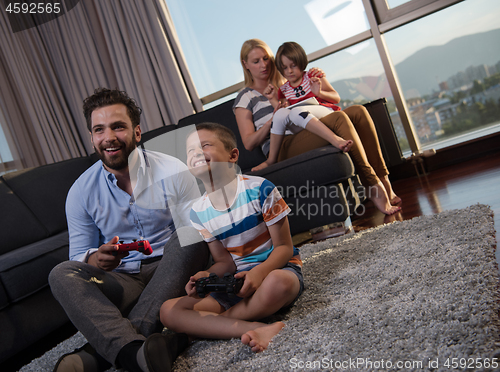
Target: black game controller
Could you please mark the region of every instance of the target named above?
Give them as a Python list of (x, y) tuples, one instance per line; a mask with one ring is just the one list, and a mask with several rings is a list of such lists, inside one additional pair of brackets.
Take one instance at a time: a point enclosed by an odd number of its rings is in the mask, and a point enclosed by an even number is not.
[(201, 278), (196, 281), (196, 289), (197, 293), (200, 298), (204, 298), (207, 293), (214, 292), (226, 292), (230, 296), (235, 296), (240, 290), (243, 284), (243, 278), (236, 279), (233, 275), (227, 273), (220, 279), (215, 273), (211, 273), (208, 277)]

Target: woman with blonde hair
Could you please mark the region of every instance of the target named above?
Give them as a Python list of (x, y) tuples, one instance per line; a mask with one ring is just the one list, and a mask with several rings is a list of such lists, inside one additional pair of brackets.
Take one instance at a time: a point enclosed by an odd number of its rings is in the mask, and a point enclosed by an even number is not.
[[(266, 157), (269, 152), (269, 138), (274, 112), (281, 108), (281, 104), (274, 108), (266, 97), (272, 89), (276, 89), (284, 83), (284, 79), (277, 70), (273, 53), (265, 42), (258, 39), (251, 39), (244, 42), (241, 49), (240, 58), (245, 77), (245, 87), (239, 93), (234, 102), (233, 109), (244, 146), (248, 151), (260, 146)], [(394, 192), (388, 177), (389, 173), (385, 164), (373, 121), (364, 106), (354, 105), (340, 111), (335, 111), (320, 120), (335, 133), (346, 140), (352, 140), (353, 144), (349, 152), (362, 183), (368, 190), (368, 197), (380, 211), (388, 215), (398, 212), (401, 208), (397, 205), (401, 200)], [(285, 136), (279, 152), (278, 162), (300, 154), (330, 144), (326, 140), (308, 131), (302, 131), (296, 134)], [(325, 75), (318, 69), (310, 69), (311, 75), (321, 77)]]

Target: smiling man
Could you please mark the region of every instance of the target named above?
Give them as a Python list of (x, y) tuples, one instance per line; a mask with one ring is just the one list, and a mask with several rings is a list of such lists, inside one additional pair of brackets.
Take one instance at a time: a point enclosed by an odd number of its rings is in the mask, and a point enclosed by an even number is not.
[[(54, 371), (99, 371), (107, 369), (112, 364), (130, 371), (169, 371), (174, 359), (187, 343), (186, 335), (171, 334), (145, 341), (147, 337), (162, 330), (159, 320), (159, 309), (164, 300), (184, 294), (184, 285), (191, 275), (206, 267), (209, 255), (207, 245), (201, 242), (180, 247), (177, 229), (182, 228), (185, 234), (198, 232), (189, 227), (189, 213), (192, 202), (200, 195), (196, 182), (182, 162), (166, 154), (138, 149), (137, 144), (141, 138), (140, 118), (141, 110), (125, 92), (100, 88), (84, 101), (84, 112), (93, 146), (100, 159), (77, 179), (67, 195), (66, 207), (69, 235), (69, 260), (58, 265), (51, 272), (49, 282), (53, 293), (77, 328), (90, 343), (59, 359)], [(148, 239), (154, 252), (147, 256), (137, 251), (117, 252), (119, 241), (130, 242), (136, 239)], [(163, 199), (163, 203), (146, 199)]]

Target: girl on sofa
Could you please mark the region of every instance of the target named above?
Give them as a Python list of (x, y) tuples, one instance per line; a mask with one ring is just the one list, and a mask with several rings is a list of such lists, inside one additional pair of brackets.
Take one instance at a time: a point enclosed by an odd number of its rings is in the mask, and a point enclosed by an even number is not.
[[(336, 105), (341, 98), (324, 76), (320, 78), (305, 71), (308, 63), (307, 55), (301, 46), (294, 42), (285, 42), (278, 48), (276, 66), (279, 71), (287, 80), (277, 91), (274, 86), (270, 84), (263, 94), (275, 108), (280, 101), (286, 106), (276, 111), (273, 120), (273, 124), (270, 131), (270, 146), (267, 160), (251, 170), (254, 171), (260, 170), (276, 162), (280, 148), (287, 130), (295, 134), (305, 129), (325, 139), (333, 146), (347, 153), (352, 145), (352, 140), (345, 140), (337, 135), (322, 123), (319, 119), (341, 108)], [(289, 106), (303, 102), (311, 98), (317, 99), (318, 104), (313, 104), (293, 107)]]
[[(274, 113), (283, 106), (279, 104), (274, 108), (268, 98), (264, 97), (264, 92), (272, 86), (275, 90), (284, 83), (284, 79), (277, 70), (273, 54), (268, 45), (259, 39), (251, 39), (244, 42), (241, 49), (240, 58), (245, 78), (245, 88), (241, 90), (235, 100), (233, 109), (245, 149), (251, 150), (260, 146), (267, 157), (269, 150), (269, 136)], [(353, 105), (343, 110), (333, 112), (320, 120), (336, 134), (346, 140), (352, 140), (353, 144), (349, 152), (362, 183), (369, 191), (367, 196), (381, 212), (390, 215), (398, 212), (401, 208), (395, 205), (402, 201), (394, 192), (388, 177), (388, 171), (383, 157), (373, 121), (365, 107), (360, 105)], [(278, 162), (300, 154), (330, 144), (326, 140), (306, 130), (292, 135), (288, 135), (284, 138), (279, 151)], [(323, 73), (318, 69), (311, 69), (311, 76), (322, 77)]]

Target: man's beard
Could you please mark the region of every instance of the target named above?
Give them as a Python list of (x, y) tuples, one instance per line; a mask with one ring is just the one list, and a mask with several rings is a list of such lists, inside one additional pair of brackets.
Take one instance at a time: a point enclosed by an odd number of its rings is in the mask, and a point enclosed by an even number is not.
[[(107, 168), (118, 171), (122, 170), (128, 167), (128, 160), (129, 156), (136, 147), (137, 142), (134, 136), (131, 141), (128, 145), (122, 142), (118, 141), (117, 142), (121, 148), (119, 156), (113, 156), (111, 159), (110, 156), (104, 149), (98, 149), (94, 146), (96, 152), (100, 159)], [(113, 145), (108, 145), (103, 148), (113, 147)]]

